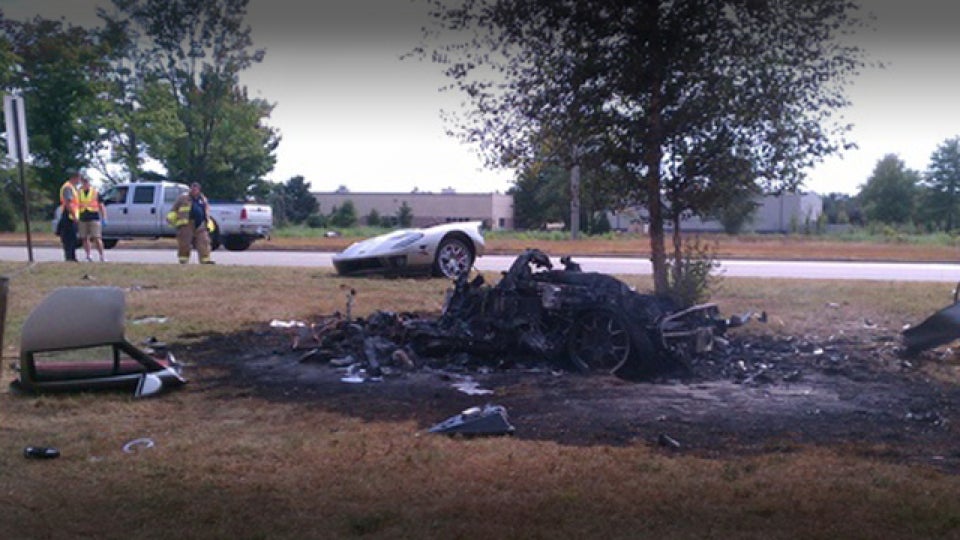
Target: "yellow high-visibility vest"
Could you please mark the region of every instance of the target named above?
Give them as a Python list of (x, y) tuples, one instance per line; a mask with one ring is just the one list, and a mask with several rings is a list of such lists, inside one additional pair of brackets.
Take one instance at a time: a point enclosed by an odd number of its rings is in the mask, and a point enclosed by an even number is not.
[(96, 190), (91, 187), (85, 190), (82, 188), (78, 190), (78, 210), (81, 215), (85, 212), (98, 213), (101, 209), (97, 190)]

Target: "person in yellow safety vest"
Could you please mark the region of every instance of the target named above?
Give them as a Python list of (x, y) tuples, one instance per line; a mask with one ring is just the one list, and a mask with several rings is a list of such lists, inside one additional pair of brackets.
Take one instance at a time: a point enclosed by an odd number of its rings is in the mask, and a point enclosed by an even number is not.
[(79, 231), (87, 261), (91, 261), (91, 242), (94, 242), (98, 251), (100, 261), (105, 263), (104, 248), (102, 238), (102, 224), (107, 222), (106, 208), (98, 191), (90, 185), (90, 180), (85, 175), (81, 180), (81, 185), (78, 191), (79, 225)]
[(180, 264), (188, 264), (190, 256), (191, 246), (195, 246), (198, 253), (199, 263), (204, 264), (215, 264), (210, 258), (210, 239), (208, 225), (210, 220), (209, 213), (209, 202), (203, 194), (199, 183), (193, 182), (190, 187), (189, 191), (179, 196), (172, 207), (169, 215), (172, 220), (172, 224), (177, 230), (178, 256)]
[(80, 174), (74, 170), (68, 170), (69, 178), (61, 187), (59, 192), (61, 213), (56, 232), (60, 237), (64, 252), (65, 261), (77, 262), (76, 251), (78, 240), (78, 227), (79, 211), (78, 202), (79, 196), (77, 188), (81, 178)]

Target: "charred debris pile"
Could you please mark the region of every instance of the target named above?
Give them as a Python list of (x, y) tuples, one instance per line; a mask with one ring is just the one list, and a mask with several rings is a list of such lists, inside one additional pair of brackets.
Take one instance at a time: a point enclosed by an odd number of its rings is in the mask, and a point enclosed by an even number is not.
[(911, 355), (960, 337), (960, 301), (942, 310), (917, 327), (904, 331), (902, 339), (886, 334), (866, 338), (758, 337), (747, 339), (728, 335), (726, 331), (754, 320), (766, 323), (766, 313), (721, 318), (715, 303), (679, 308), (666, 299), (638, 292), (608, 274), (584, 271), (569, 258), (561, 258), (562, 268), (555, 268), (546, 254), (533, 248), (520, 254), (496, 285), (486, 285), (481, 275), (470, 280), (465, 274), (455, 281), (440, 316), (378, 311), (365, 318), (350, 317), (353, 296), (348, 294), (347, 315), (335, 314), (312, 324), (298, 323), (294, 326), (293, 349), (301, 352), (301, 363), (325, 363), (348, 370), (350, 380), (361, 381), (422, 369), (462, 372), (508, 369), (529, 369), (611, 374), (634, 380), (728, 380), (751, 385), (794, 383), (813, 373), (852, 376), (863, 362), (850, 362), (851, 356), (878, 355), (894, 363), (891, 368), (908, 370), (914, 367)]
[(520, 255), (496, 285), (486, 285), (481, 277), (461, 276), (455, 283), (438, 318), (419, 314), (378, 311), (365, 318), (351, 318), (352, 295), (348, 295), (347, 315), (335, 314), (314, 323), (285, 323), (293, 331), (292, 348), (301, 352), (301, 363), (324, 363), (346, 369), (349, 377), (362, 381), (423, 369), (465, 372), (516, 368), (608, 373), (630, 379), (648, 379), (677, 374), (730, 378), (759, 383), (775, 378), (788, 379), (802, 376), (773, 365), (768, 354), (755, 354), (750, 345), (724, 338), (726, 331), (753, 318), (749, 315), (722, 319), (715, 304), (703, 304), (680, 309), (664, 298), (639, 293), (606, 273), (584, 272), (569, 258), (560, 259), (564, 267), (555, 270), (547, 254), (531, 248)]

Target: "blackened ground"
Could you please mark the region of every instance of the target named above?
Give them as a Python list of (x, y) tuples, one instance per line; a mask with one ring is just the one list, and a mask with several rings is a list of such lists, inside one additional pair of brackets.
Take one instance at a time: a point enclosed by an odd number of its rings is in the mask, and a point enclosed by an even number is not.
[[(612, 376), (575, 374), (546, 364), (503, 357), (483, 364), (453, 357), (447, 366), (392, 370), (378, 382), (344, 383), (347, 371), (324, 362), (300, 361), (307, 351), (291, 351), (291, 333), (266, 326), (260, 330), (233, 335), (212, 336), (178, 355), (191, 358), (201, 368), (216, 368), (224, 376), (195, 380), (200, 385), (230, 384), (272, 400), (314, 403), (332, 411), (372, 420), (413, 420), (423, 430), (470, 407), (490, 403), (505, 406), (517, 437), (577, 445), (649, 444), (667, 451), (717, 457), (773, 451), (789, 451), (805, 445), (841, 446), (864, 455), (901, 462), (925, 462), (960, 473), (960, 438), (958, 434), (959, 387), (924, 377), (923, 364), (944, 361), (932, 353), (908, 360), (898, 356), (898, 338), (865, 330), (862, 336), (820, 343), (802, 339), (763, 337), (730, 337), (711, 353), (656, 381), (630, 382)], [(493, 394), (469, 395), (453, 385), (470, 379)]]

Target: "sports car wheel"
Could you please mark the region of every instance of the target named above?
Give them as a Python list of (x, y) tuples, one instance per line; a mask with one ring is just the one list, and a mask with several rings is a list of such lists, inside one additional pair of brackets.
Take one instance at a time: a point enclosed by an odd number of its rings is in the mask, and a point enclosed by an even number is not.
[(631, 333), (620, 316), (608, 310), (596, 310), (583, 313), (574, 323), (568, 335), (567, 343), (570, 360), (577, 369), (584, 372), (598, 372), (613, 373), (620, 369), (630, 358), (632, 347)]
[(453, 279), (464, 273), (469, 272), (473, 265), (474, 256), (472, 251), (466, 241), (457, 237), (447, 237), (442, 240), (439, 245), (436, 253), (434, 267), (434, 273), (439, 276)]

